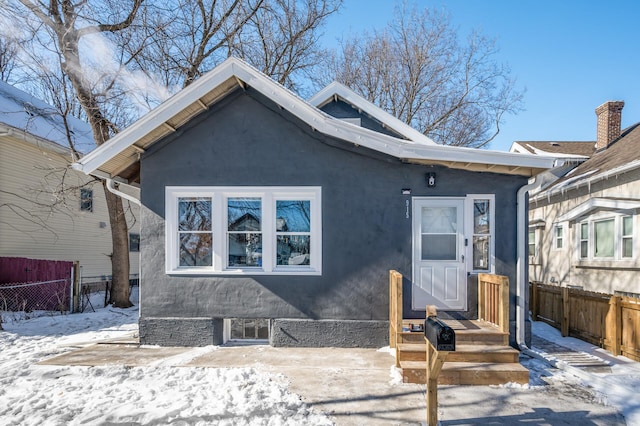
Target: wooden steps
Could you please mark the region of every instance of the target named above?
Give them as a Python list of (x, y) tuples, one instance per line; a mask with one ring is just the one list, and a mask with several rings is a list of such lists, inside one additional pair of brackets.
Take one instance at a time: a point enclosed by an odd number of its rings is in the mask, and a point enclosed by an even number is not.
[[(529, 383), (529, 371), (524, 367), (518, 363), (491, 363), (481, 362), (477, 363), (463, 362), (450, 362), (446, 361), (443, 366), (438, 379), (438, 384), (445, 385), (498, 385), (512, 382), (514, 383), (525, 384)], [(405, 383), (426, 383), (426, 370), (424, 362), (416, 361), (405, 361), (401, 363), (403, 379)]]
[[(456, 351), (449, 353), (444, 364), (438, 380), (438, 384), (481, 385), (497, 385), (512, 382), (524, 384), (529, 382), (529, 371), (519, 363), (519, 352), (508, 345), (508, 333), (501, 332), (495, 327), (482, 321), (460, 321), (444, 320), (447, 324), (456, 331)], [(426, 383), (426, 345), (423, 332), (402, 332), (398, 333), (397, 356), (402, 373), (404, 382), (411, 383)], [(403, 326), (408, 327), (410, 323), (415, 324), (418, 320), (405, 320)]]

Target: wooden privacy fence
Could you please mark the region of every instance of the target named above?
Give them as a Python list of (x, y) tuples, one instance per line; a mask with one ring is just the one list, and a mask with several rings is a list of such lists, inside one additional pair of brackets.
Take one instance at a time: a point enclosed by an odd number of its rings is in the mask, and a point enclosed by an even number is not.
[(602, 347), (616, 355), (622, 355), (640, 362), (640, 299), (586, 291), (577, 289), (547, 285), (534, 282), (530, 284), (530, 307), (532, 319), (536, 321), (542, 321), (560, 330), (562, 335), (574, 337)]
[(498, 275), (482, 273), (478, 275), (478, 318), (493, 324), (499, 327), (500, 331), (509, 333), (509, 277)]
[(79, 262), (74, 262), (8, 257), (0, 257), (0, 310), (11, 311), (24, 311), (43, 310), (58, 311), (75, 310), (79, 302), (79, 289), (78, 284)]

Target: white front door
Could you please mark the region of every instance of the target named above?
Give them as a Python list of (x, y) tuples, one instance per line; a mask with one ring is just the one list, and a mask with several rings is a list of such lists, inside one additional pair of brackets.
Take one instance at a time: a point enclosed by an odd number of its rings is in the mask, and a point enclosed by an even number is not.
[(412, 308), (418, 310), (424, 310), (426, 305), (435, 305), (438, 309), (447, 310), (467, 310), (467, 288), (466, 281), (464, 223), (464, 210), (465, 200), (461, 198), (413, 198), (413, 267)]

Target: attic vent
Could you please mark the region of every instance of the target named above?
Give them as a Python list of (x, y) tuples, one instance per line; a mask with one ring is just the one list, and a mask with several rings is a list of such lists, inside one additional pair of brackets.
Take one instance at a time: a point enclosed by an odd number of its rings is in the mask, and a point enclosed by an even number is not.
[(560, 146), (560, 144), (556, 142), (550, 142), (551, 147), (552, 146), (556, 146), (556, 147)]
[(357, 117), (358, 118), (344, 118), (340, 119), (351, 124), (362, 127), (361, 126), (361, 118)]

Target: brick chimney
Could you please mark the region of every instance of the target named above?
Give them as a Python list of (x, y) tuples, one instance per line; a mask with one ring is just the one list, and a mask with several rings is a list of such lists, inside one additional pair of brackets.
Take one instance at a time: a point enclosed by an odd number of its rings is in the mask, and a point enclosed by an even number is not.
[(597, 132), (596, 151), (606, 149), (609, 145), (612, 142), (620, 136), (621, 132), (621, 112), (624, 106), (624, 101), (607, 101), (595, 110), (597, 117)]

